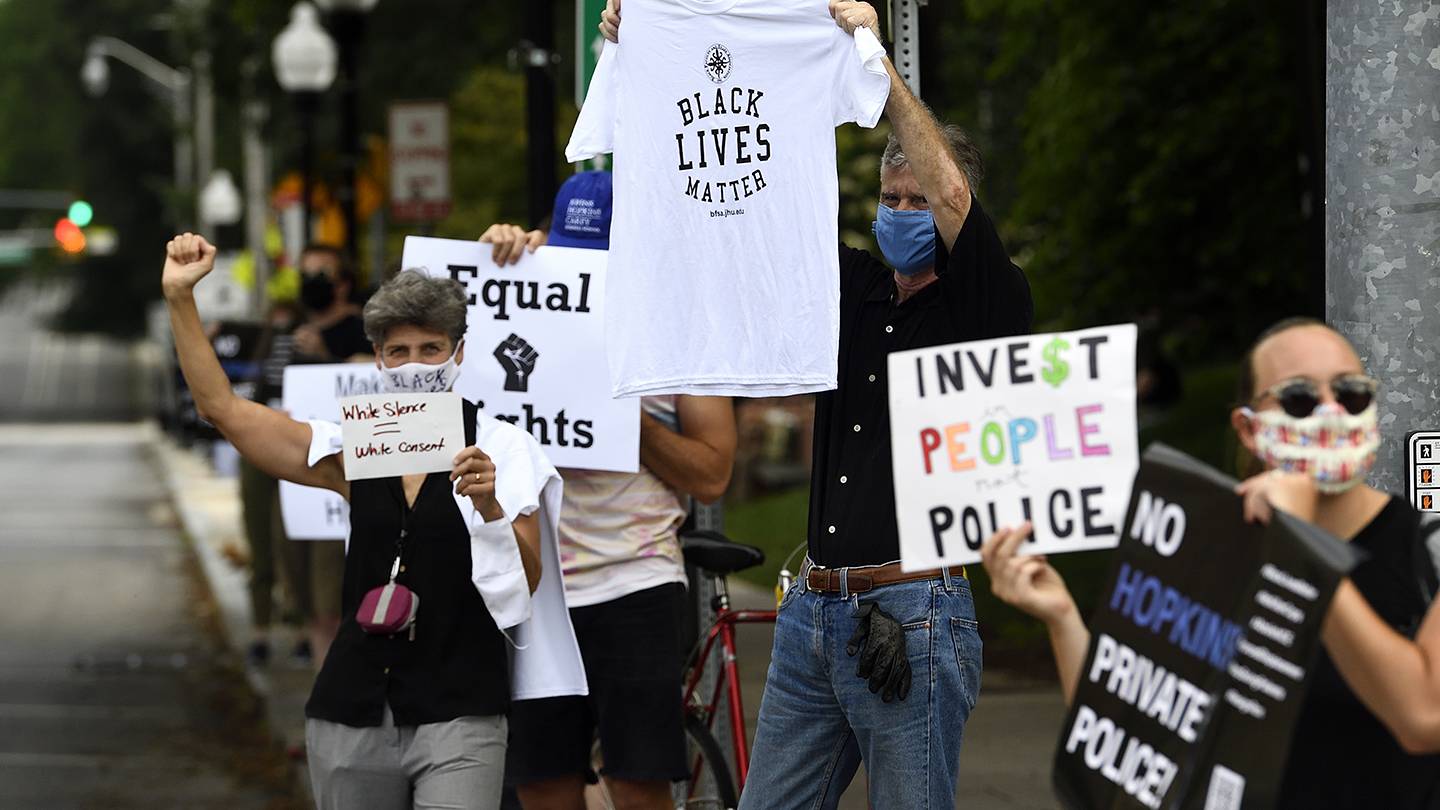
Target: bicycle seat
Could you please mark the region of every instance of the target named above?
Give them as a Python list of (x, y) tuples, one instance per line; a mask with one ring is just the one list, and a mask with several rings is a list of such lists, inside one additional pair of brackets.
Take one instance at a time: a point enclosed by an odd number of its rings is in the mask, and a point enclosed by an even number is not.
[(719, 532), (704, 530), (683, 533), (679, 539), (686, 562), (717, 576), (726, 576), (761, 564), (765, 558), (764, 552), (758, 548), (732, 541)]

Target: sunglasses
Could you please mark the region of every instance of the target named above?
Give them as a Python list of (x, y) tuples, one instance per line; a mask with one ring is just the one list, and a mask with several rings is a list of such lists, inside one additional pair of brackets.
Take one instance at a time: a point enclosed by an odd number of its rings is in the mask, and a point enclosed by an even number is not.
[[(1321, 404), (1320, 390), (1316, 382), (1308, 378), (1298, 377), (1283, 381), (1265, 390), (1254, 401), (1258, 403), (1271, 396), (1275, 397), (1284, 412), (1297, 419), (1311, 416)], [(1327, 383), (1336, 402), (1352, 415), (1359, 415), (1373, 403), (1379, 382), (1368, 376), (1359, 374), (1340, 375)]]

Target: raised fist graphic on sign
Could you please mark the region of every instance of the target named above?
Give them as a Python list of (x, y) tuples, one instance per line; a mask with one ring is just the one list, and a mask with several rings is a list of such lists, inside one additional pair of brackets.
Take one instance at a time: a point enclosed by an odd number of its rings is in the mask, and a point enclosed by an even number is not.
[(528, 392), (528, 382), (539, 356), (538, 352), (522, 338), (513, 333), (495, 348), (493, 354), (506, 373), (506, 380), (504, 386), (505, 391)]

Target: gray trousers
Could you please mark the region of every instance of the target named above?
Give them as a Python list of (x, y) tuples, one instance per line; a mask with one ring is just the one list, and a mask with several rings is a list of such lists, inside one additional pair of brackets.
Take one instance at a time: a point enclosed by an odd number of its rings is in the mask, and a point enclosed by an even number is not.
[(308, 763), (312, 788), (318, 810), (496, 810), (500, 805), (507, 739), (507, 724), (505, 716), (462, 717), (448, 722), (397, 727), (388, 705), (380, 727), (355, 727), (309, 718), (306, 728)]

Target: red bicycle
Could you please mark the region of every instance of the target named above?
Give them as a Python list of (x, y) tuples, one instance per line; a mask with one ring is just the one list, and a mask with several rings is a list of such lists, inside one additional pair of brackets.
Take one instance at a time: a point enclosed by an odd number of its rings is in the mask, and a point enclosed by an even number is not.
[[(713, 622), (697, 641), (686, 665), (683, 696), (686, 728), (694, 758), (683, 807), (735, 808), (749, 770), (748, 740), (737, 659), (735, 631), (737, 625), (775, 623), (776, 610), (732, 610), (725, 577), (762, 563), (766, 557), (760, 549), (732, 541), (716, 531), (695, 531), (686, 533), (680, 540), (687, 564), (694, 565), (713, 586)], [(726, 704), (735, 775), (732, 780), (730, 765), (714, 732), (722, 701)], [(700, 688), (708, 670), (716, 674), (707, 699)], [(710, 657), (718, 651), (721, 657), (718, 667), (710, 670)]]

